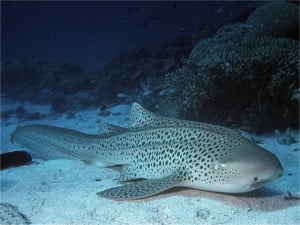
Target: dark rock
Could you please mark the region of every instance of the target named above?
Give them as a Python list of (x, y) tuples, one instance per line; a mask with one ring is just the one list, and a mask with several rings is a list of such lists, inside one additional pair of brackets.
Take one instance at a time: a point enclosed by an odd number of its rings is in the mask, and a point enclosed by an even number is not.
[(46, 116), (38, 112), (33, 112), (35, 113), (27, 113), (27, 114), (25, 118), (28, 120), (39, 120), (45, 117)]
[(0, 156), (0, 163), (1, 161), (0, 167), (1, 169), (5, 169), (11, 167), (15, 167), (25, 165), (31, 163), (32, 159), (30, 155), (27, 152), (23, 151), (16, 151), (12, 152), (2, 153)]
[(106, 111), (108, 109), (107, 105), (103, 104), (102, 104), (99, 109), (101, 110), (99, 111)]
[(14, 111), (12, 110), (6, 110), (8, 111), (1, 112), (1, 118), (3, 119), (7, 119), (11, 117), (14, 113)]
[(51, 107), (52, 105), (52, 109), (54, 113), (64, 113), (68, 111), (69, 110), (69, 106), (68, 101), (67, 101), (65, 96), (63, 95), (55, 95), (57, 96), (53, 97)]
[(111, 114), (113, 115), (111, 116), (118, 116), (122, 114), (120, 112), (116, 112)]
[(13, 113), (14, 113), (14, 116), (20, 119), (22, 119), (27, 118), (30, 113), (22, 106), (18, 106), (17, 109), (15, 109)]
[(68, 113), (66, 118), (69, 119), (74, 119), (75, 117), (75, 113), (71, 112)]
[(112, 113), (111, 112), (107, 110), (102, 110), (104, 111), (100, 111), (98, 114), (101, 116), (108, 116)]
[(27, 113), (27, 111), (24, 107), (20, 106), (19, 105), (15, 111), (15, 113), (21, 115)]

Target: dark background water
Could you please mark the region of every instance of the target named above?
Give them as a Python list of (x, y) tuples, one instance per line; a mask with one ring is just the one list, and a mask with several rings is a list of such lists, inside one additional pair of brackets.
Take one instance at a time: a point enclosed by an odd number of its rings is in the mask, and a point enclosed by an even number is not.
[[(71, 113), (91, 107), (106, 109), (109, 104), (138, 102), (146, 108), (164, 115), (234, 127), (245, 127), (259, 132), (289, 127), (298, 127), (299, 102), (299, 68), (297, 64), (299, 56), (299, 6), (297, 2), (272, 1), (268, 2), (227, 1), (159, 2), (132, 2), (72, 1), (25, 2), (1, 1), (1, 54), (2, 58), (1, 71), (1, 95), (16, 102), (49, 105), (54, 114)], [(23, 119), (31, 118), (40, 119), (43, 115), (31, 115), (22, 108), (6, 112), (1, 116), (7, 118), (20, 115)]]
[(100, 66), (117, 56), (121, 52), (125, 51), (135, 46), (156, 46), (179, 32), (196, 32), (206, 26), (211, 26), (237, 16), (255, 3), (251, 2), (136, 2), (22, 2), (11, 2), (2, 2), (2, 59), (14, 58), (19, 57), (77, 63), (93, 68)]

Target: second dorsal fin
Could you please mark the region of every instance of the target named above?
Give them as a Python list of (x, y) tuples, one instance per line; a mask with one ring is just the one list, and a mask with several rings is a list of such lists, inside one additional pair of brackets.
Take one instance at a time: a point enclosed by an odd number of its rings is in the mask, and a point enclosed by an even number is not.
[(121, 127), (107, 123), (103, 121), (102, 122), (101, 120), (99, 129), (98, 131), (98, 135), (113, 135), (118, 134), (123, 132), (128, 128)]

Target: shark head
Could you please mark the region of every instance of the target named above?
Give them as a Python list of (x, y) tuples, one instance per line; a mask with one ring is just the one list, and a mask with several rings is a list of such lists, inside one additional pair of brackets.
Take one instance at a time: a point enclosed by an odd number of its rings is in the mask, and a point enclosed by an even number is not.
[(224, 171), (227, 171), (226, 181), (226, 185), (223, 185), (223, 192), (228, 188), (228, 192), (239, 193), (248, 192), (262, 187), (266, 184), (282, 176), (283, 174), (283, 168), (280, 162), (276, 156), (272, 153), (252, 143), (249, 142), (245, 144), (244, 149), (240, 149), (239, 153), (236, 153), (227, 158), (222, 164)]
[(259, 188), (277, 178), (282, 176), (283, 172), (283, 168), (277, 157), (272, 153), (251, 142), (245, 138), (224, 135), (218, 140), (218, 144), (213, 149), (215, 150), (206, 150), (202, 151), (202, 157), (199, 158), (200, 162), (196, 163), (194, 167), (190, 170), (192, 181), (187, 186), (218, 192), (233, 193), (239, 193), (248, 192)]

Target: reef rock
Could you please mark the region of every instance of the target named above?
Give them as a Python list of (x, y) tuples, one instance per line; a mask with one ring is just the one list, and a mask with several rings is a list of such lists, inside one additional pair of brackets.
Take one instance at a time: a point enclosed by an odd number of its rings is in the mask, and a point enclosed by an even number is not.
[(185, 65), (173, 72), (167, 74), (164, 86), (166, 91), (171, 90), (167, 96), (172, 106), (176, 106), (177, 116), (184, 118), (222, 124), (228, 126), (242, 126), (258, 131), (269, 130), (286, 127), (296, 127), (298, 119), (298, 108), (297, 101), (291, 100), (294, 91), (298, 86), (298, 79), (299, 69), (298, 62), (299, 54), (298, 49), (299, 44), (296, 40), (266, 36), (255, 37), (254, 27), (243, 24), (236, 24), (222, 27), (214, 37), (199, 42), (193, 49)]
[(296, 4), (290, 3), (283, 1), (275, 1), (263, 5), (259, 7), (251, 14), (245, 24), (252, 25), (255, 29), (257, 34), (267, 35), (275, 37), (284, 37), (298, 39), (299, 41), (299, 6)]
[(5, 169), (10, 167), (14, 167), (24, 165), (31, 163), (32, 159), (30, 155), (27, 152), (23, 151), (14, 151), (12, 152), (8, 152), (0, 154), (0, 170)]

